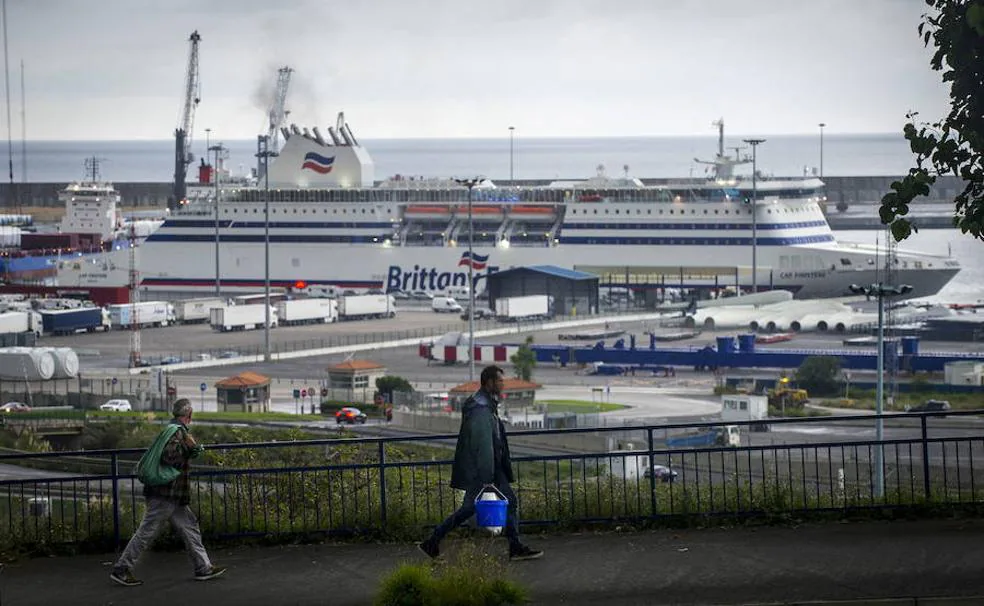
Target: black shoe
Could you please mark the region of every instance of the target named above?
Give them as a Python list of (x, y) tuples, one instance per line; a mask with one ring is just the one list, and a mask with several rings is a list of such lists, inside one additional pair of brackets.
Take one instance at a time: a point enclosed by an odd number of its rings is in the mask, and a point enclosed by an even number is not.
[(543, 551), (531, 548), (525, 545), (521, 545), (510, 549), (510, 555), (509, 553), (510, 560), (516, 561), (537, 559), (543, 556)]
[(200, 581), (207, 581), (218, 577), (225, 573), (227, 569), (224, 567), (219, 567), (213, 566), (209, 569), (195, 574), (195, 580)]
[(137, 579), (128, 569), (116, 569), (112, 571), (110, 576), (111, 580), (120, 585), (128, 587), (132, 587), (142, 585), (144, 581)]
[(440, 554), (439, 545), (429, 539), (417, 544), (417, 547), (425, 554), (432, 559), (437, 558)]

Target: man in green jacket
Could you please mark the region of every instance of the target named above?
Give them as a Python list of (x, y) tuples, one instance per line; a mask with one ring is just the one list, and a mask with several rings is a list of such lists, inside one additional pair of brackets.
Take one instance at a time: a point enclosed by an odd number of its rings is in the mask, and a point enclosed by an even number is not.
[(146, 511), (141, 523), (113, 568), (110, 577), (116, 583), (127, 587), (141, 585), (142, 581), (134, 577), (132, 570), (143, 551), (156, 536), (164, 521), (169, 520), (178, 534), (182, 537), (194, 567), (194, 579), (202, 581), (213, 579), (224, 573), (226, 569), (212, 564), (202, 543), (198, 522), (190, 507), (190, 461), (203, 453), (203, 447), (195, 442), (188, 429), (191, 422), (193, 409), (189, 399), (179, 399), (174, 403), (172, 424), (177, 424), (178, 428), (165, 445), (161, 455), (161, 464), (179, 468), (181, 473), (176, 479), (167, 484), (156, 486), (145, 485)]
[(457, 443), (450, 484), (454, 488), (465, 491), (463, 502), (459, 509), (437, 526), (429, 538), (417, 546), (431, 558), (438, 558), (440, 541), (452, 530), (463, 523), (475, 513), (474, 501), (487, 485), (493, 485), (508, 499), (507, 520), (504, 533), (509, 542), (510, 549), (509, 554), (511, 560), (523, 560), (539, 558), (544, 552), (529, 547), (520, 541), (517, 511), (517, 498), (510, 485), (514, 479), (505, 427), (498, 414), (499, 399), (504, 385), (503, 370), (496, 366), (487, 366), (481, 373), (479, 390), (465, 402), (462, 408), (462, 420)]

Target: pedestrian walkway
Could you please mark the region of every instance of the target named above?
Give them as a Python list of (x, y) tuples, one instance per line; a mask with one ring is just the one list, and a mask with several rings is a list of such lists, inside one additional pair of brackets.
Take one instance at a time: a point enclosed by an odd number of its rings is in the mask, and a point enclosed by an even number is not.
[[(821, 600), (845, 600), (897, 598), (884, 604), (916, 604), (915, 598), (946, 596), (984, 596), (984, 520), (942, 520), (938, 521), (836, 523), (783, 527), (583, 533), (540, 537), (528, 534), (528, 543), (547, 552), (541, 560), (510, 563), (507, 570), (530, 590), (533, 604), (604, 604), (608, 605), (800, 603)], [(426, 560), (412, 544), (320, 544), (299, 546), (214, 548), (209, 551), (215, 563), (230, 567), (225, 577), (204, 583), (193, 581), (186, 554), (148, 552), (135, 572), (147, 583), (134, 589), (115, 586), (108, 578), (113, 554), (33, 559), (8, 565), (0, 576), (0, 604), (15, 606), (39, 604), (172, 606), (177, 603), (217, 605), (371, 605), (380, 577), (401, 562)], [(457, 540), (453, 534), (442, 546), (451, 558)], [(505, 555), (506, 542), (499, 538), (492, 544)], [(984, 603), (984, 597), (956, 603)]]

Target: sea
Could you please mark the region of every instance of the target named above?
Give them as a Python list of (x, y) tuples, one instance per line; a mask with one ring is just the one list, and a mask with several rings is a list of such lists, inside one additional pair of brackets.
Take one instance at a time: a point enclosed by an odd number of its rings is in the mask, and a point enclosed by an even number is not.
[[(368, 139), (359, 141), (372, 155), (377, 179), (389, 176), (464, 177), (481, 175), (493, 179), (561, 179), (584, 178), (603, 172), (611, 176), (664, 177), (702, 177), (708, 168), (695, 160), (712, 160), (717, 150), (716, 136), (671, 137), (525, 138), (517, 133), (511, 144), (508, 137), (493, 139)], [(13, 143), (13, 164), (15, 181), (63, 183), (83, 177), (85, 158), (97, 158), (101, 177), (116, 182), (168, 182), (173, 178), (173, 140), (148, 140), (140, 141), (30, 141)], [(902, 176), (911, 167), (913, 156), (901, 133), (871, 134), (833, 134), (823, 135), (823, 176)], [(963, 271), (933, 299), (971, 303), (984, 298), (984, 243), (954, 229), (923, 230), (902, 243), (899, 248), (953, 256), (962, 263)], [(771, 135), (757, 148), (757, 168), (767, 175), (786, 176), (820, 175), (821, 151), (819, 135)], [(247, 174), (255, 164), (256, 140), (197, 140), (192, 143), (193, 154), (205, 154), (206, 146), (221, 143), (229, 150), (226, 164), (234, 174)], [(887, 232), (879, 230), (859, 231), (837, 231), (840, 241), (886, 245)], [(732, 154), (748, 135), (725, 137), (726, 153)]]

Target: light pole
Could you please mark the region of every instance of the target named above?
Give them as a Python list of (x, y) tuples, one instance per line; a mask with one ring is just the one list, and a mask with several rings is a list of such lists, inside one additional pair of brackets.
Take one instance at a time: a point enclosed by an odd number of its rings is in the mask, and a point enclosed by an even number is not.
[(513, 185), (514, 174), (513, 167), (514, 169), (514, 164), (513, 160), (514, 156), (514, 136), (515, 126), (509, 126), (510, 140), (510, 185)]
[(752, 180), (752, 264), (753, 274), (752, 278), (753, 286), (753, 294), (758, 292), (757, 283), (757, 146), (765, 141), (765, 139), (745, 139), (742, 141), (752, 146), (753, 173)]
[(270, 328), (271, 321), (270, 298), (270, 280), (269, 227), (270, 196), (268, 170), (269, 158), (280, 155), (275, 151), (269, 151), (269, 137), (265, 135), (259, 135), (257, 156), (262, 163), (264, 179), (264, 251), (265, 271), (264, 275), (265, 313), (264, 338), (264, 361), (271, 361)]
[(210, 136), (211, 128), (205, 128), (206, 136), (206, 154), (205, 158), (207, 161), (208, 157), (208, 152), (210, 145)]
[(458, 184), (465, 186), (468, 190), (468, 265), (469, 287), (469, 310), (468, 314), (469, 330), (469, 380), (474, 382), (475, 376), (474, 349), (474, 326), (475, 284), (473, 275), (474, 271), (473, 242), (472, 189), (483, 180), (479, 177), (469, 179), (454, 179)]
[(822, 180), (824, 172), (823, 169), (824, 154), (823, 141), (823, 130), (826, 124), (822, 122), (818, 124), (820, 131), (820, 156), (819, 175)]
[(874, 494), (875, 498), (882, 498), (884, 494), (884, 454), (882, 445), (883, 437), (883, 426), (884, 356), (884, 298), (904, 295), (912, 291), (912, 285), (888, 285), (877, 283), (866, 286), (852, 284), (849, 289), (855, 294), (863, 294), (868, 297), (877, 297), (878, 307), (877, 364), (876, 403), (876, 440), (879, 444), (875, 453), (875, 477)]
[(214, 206), (215, 218), (215, 294), (220, 296), (220, 225), (219, 208), (220, 186), (220, 168), (219, 164), (220, 158), (220, 154), (227, 149), (220, 143), (207, 149), (215, 152), (215, 166), (213, 171), (215, 183), (215, 202)]

